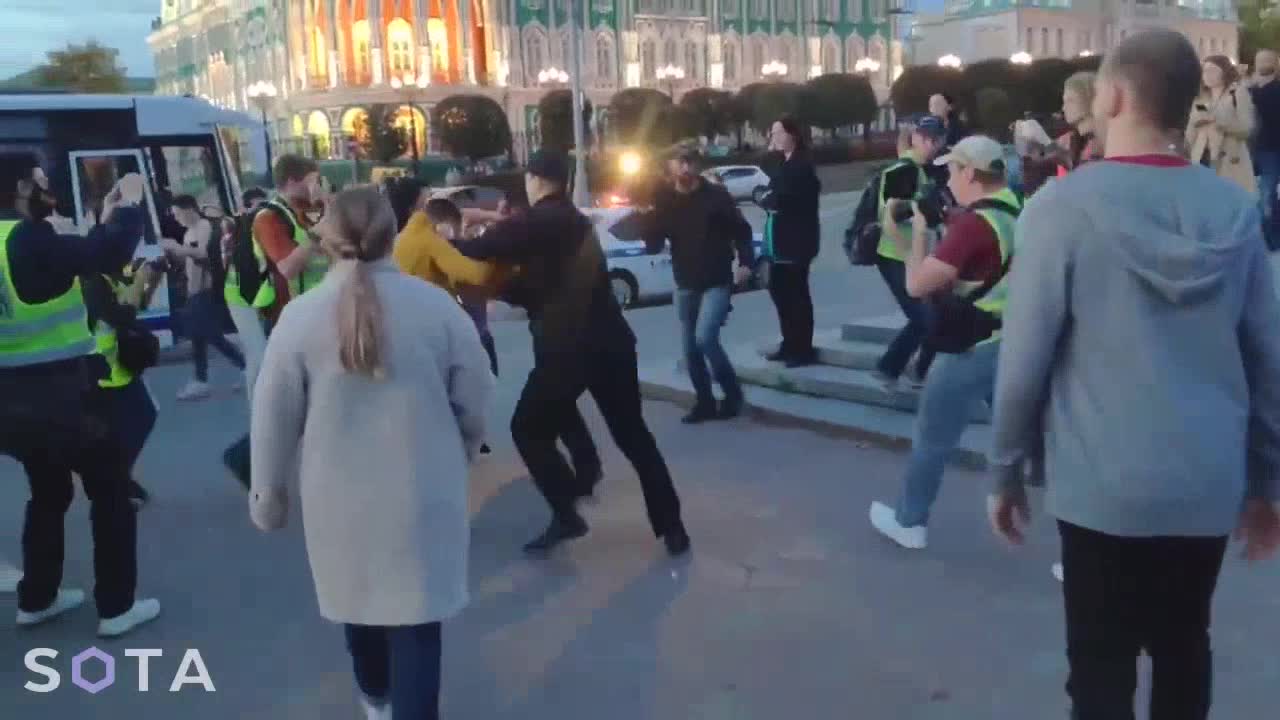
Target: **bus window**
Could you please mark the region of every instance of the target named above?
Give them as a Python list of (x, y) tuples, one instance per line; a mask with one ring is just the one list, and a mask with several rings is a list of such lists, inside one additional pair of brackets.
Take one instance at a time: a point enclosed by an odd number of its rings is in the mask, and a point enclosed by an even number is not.
[(173, 196), (182, 195), (189, 195), (195, 198), (200, 207), (208, 214), (211, 207), (221, 208), (221, 214), (226, 214), (228, 210), (220, 182), (219, 163), (211, 147), (201, 145), (188, 146), (163, 146), (162, 151), (168, 182), (168, 190)]
[[(137, 173), (146, 178), (141, 152), (137, 150), (94, 150), (69, 153), (72, 163), (72, 187), (76, 216), (82, 233), (99, 222), (103, 201), (119, 179), (128, 173)], [(142, 202), (144, 215), (148, 220), (144, 225), (143, 245), (154, 247), (157, 243), (159, 224), (154, 202), (148, 187)]]

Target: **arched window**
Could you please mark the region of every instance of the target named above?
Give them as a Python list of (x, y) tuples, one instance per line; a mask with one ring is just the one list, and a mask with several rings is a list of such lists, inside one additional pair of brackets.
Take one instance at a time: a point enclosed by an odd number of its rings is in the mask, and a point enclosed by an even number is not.
[(353, 24), (351, 31), (353, 52), (353, 63), (357, 82), (367, 82), (371, 72), (370, 59), (370, 44), (371, 38), (369, 24), (367, 20), (361, 20)]
[(317, 78), (327, 78), (327, 55), (325, 34), (321, 28), (317, 27), (312, 30), (311, 45), (311, 65), (310, 69), (312, 77)]
[(766, 42), (764, 38), (757, 36), (751, 40), (751, 45), (752, 51), (750, 60), (752, 65), (749, 72), (749, 76), (754, 77), (759, 74), (764, 66), (768, 61), (766, 57)]
[(753, 18), (761, 20), (768, 18), (768, 4), (767, 0), (751, 0), (752, 12)]
[(409, 23), (402, 18), (396, 18), (389, 23), (387, 33), (389, 53), (389, 65), (392, 73), (410, 73), (414, 71), (413, 46), (413, 30)]
[(525, 28), (525, 62), (529, 85), (535, 84), (538, 73), (547, 67), (547, 60), (546, 37), (540, 28)]
[(646, 79), (653, 79), (656, 73), (656, 41), (652, 38), (648, 38), (643, 41), (641, 52), (641, 65), (642, 77)]
[(696, 80), (699, 76), (699, 69), (700, 65), (699, 60), (699, 49), (697, 43), (693, 41), (688, 41), (685, 46), (685, 69), (687, 77)]
[(605, 81), (611, 81), (614, 75), (612, 56), (612, 44), (607, 36), (602, 34), (597, 37), (595, 46), (596, 48), (596, 69), (598, 78)]
[(664, 44), (664, 62), (670, 64), (677, 64), (679, 60), (677, 53), (677, 44), (675, 40), (669, 37)]
[(739, 0), (722, 0), (721, 6), (722, 14), (727, 18), (737, 18), (739, 14)]
[(737, 71), (738, 67), (737, 48), (735, 43), (726, 40), (723, 46), (724, 79), (726, 83), (731, 84), (737, 82)]
[(823, 45), (822, 67), (824, 73), (835, 73), (839, 71), (838, 48), (832, 43), (828, 42)]
[(438, 18), (429, 18), (427, 22), (427, 32), (431, 50), (433, 73), (441, 75), (447, 74), (449, 69), (449, 46), (447, 28), (443, 21)]

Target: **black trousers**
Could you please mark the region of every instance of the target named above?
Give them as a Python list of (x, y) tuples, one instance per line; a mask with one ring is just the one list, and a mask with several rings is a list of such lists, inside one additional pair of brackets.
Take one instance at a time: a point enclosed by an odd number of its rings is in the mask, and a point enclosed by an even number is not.
[(73, 472), (78, 475), (89, 502), (95, 573), (94, 599), (100, 618), (116, 617), (133, 607), (137, 575), (136, 550), (137, 536), (136, 513), (129, 499), (128, 453), (110, 430), (104, 408), (96, 403), (84, 380), (18, 381), (0, 380), (0, 396), (6, 399), (0, 416), (0, 453), (13, 457), (25, 468), (32, 496), (26, 506), (22, 543), (24, 576), (18, 587), (18, 607), (30, 613), (46, 609), (53, 603), (62, 581), (65, 549), (64, 518), (74, 496)]
[(667, 465), (643, 417), (634, 346), (627, 346), (612, 352), (598, 352), (570, 358), (538, 358), (519, 399), (511, 423), (513, 439), (537, 486), (557, 517), (576, 516), (575, 501), (585, 491), (575, 474), (556, 447), (556, 439), (579, 443), (590, 438), (576, 405), (577, 398), (587, 391), (593, 397), (616, 443), (638, 473), (652, 529), (658, 537), (680, 526), (680, 504)]
[(879, 371), (892, 378), (899, 378), (913, 354), (919, 349), (915, 372), (922, 380), (926, 375), (936, 353), (923, 342), (929, 327), (929, 306), (921, 300), (910, 296), (906, 288), (905, 262), (878, 256), (877, 261), (878, 270), (908, 321), (890, 343), (877, 365)]
[(1173, 537), (1131, 538), (1115, 537), (1059, 521), (1062, 544), (1068, 656), (1070, 669), (1067, 691), (1073, 702), (1073, 720), (1133, 720), (1138, 655), (1144, 650), (1152, 660), (1153, 674), (1150, 718), (1154, 720), (1205, 720), (1211, 705), (1212, 661), (1209, 633), (1211, 605), (1227, 543), (1227, 537)]
[(792, 263), (774, 263), (771, 269), (769, 292), (777, 313), (783, 342), (778, 350), (786, 357), (807, 358), (813, 354), (814, 313), (809, 284), (811, 262), (796, 262)]

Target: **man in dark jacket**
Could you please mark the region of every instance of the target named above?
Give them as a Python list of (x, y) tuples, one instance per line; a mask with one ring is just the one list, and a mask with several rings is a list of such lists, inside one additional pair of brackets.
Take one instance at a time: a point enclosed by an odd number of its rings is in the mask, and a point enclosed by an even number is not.
[[(682, 329), (682, 344), (687, 366), (697, 397), (694, 409), (682, 419), (687, 425), (717, 418), (734, 418), (741, 412), (744, 398), (738, 378), (720, 341), (720, 333), (728, 315), (733, 287), (746, 281), (753, 269), (752, 229), (725, 188), (706, 181), (697, 173), (697, 154), (687, 150), (667, 161), (672, 187), (660, 189), (654, 198), (654, 210), (644, 214), (644, 238), (649, 252), (656, 255), (669, 241), (676, 289), (674, 300)], [(718, 407), (711, 384), (712, 375), (726, 395)], [(735, 250), (738, 262), (736, 270), (733, 265)]]
[(34, 155), (0, 155), (0, 399), (0, 453), (14, 458), (24, 466), (31, 487), (23, 535), (24, 577), (19, 585), (17, 623), (26, 626), (47, 622), (84, 603), (84, 591), (60, 588), (63, 572), (65, 515), (74, 496), (73, 472), (79, 476), (90, 505), (95, 571), (95, 596), (101, 636), (117, 637), (158, 616), (160, 608), (156, 600), (136, 600), (136, 516), (129, 500), (128, 460), (87, 398), (89, 387), (88, 357), (95, 351), (78, 276), (113, 272), (124, 264), (142, 231), (142, 213), (136, 206), (143, 194), (143, 179), (127, 174), (104, 199), (100, 222), (86, 237), (58, 235), (48, 219), (54, 209), (47, 180)]
[(556, 447), (556, 440), (576, 407), (577, 398), (586, 391), (594, 397), (616, 443), (638, 472), (654, 534), (663, 539), (670, 555), (683, 555), (691, 545), (680, 516), (680, 504), (667, 467), (642, 414), (634, 336), (610, 290), (604, 255), (590, 222), (565, 196), (569, 165), (564, 155), (542, 151), (531, 156), (526, 171), (526, 190), (531, 206), (525, 214), (501, 221), (480, 236), (458, 247), (467, 257), (505, 262), (520, 267), (517, 293), (529, 314), (535, 363), (511, 421), (513, 439), (534, 480), (554, 514), (546, 531), (525, 546), (527, 552), (544, 552), (588, 532), (575, 504), (586, 491)]

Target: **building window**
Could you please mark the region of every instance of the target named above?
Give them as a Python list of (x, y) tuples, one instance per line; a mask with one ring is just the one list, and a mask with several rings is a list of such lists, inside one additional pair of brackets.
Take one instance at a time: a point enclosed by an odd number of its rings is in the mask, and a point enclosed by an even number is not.
[(1064, 56), (1064, 31), (1061, 27), (1056, 30), (1056, 54), (1059, 58)]
[(596, 45), (596, 65), (598, 77), (603, 80), (607, 80), (613, 78), (612, 47), (607, 36), (602, 35), (597, 38)]
[(759, 20), (768, 19), (769, 15), (767, 0), (751, 0), (752, 4), (752, 17)]
[(737, 76), (737, 63), (736, 44), (729, 42), (725, 42), (723, 46), (724, 79), (726, 83), (731, 83), (736, 82)]
[(449, 67), (449, 48), (447, 28), (442, 20), (438, 18), (430, 18), (427, 22), (428, 38), (431, 50), (433, 72), (439, 74), (447, 74)]
[(690, 41), (685, 44), (685, 68), (687, 77), (696, 81), (699, 77), (699, 49), (696, 42)]
[(387, 33), (388, 41), (390, 70), (394, 73), (412, 72), (414, 68), (413, 57), (413, 33), (412, 28), (403, 18), (396, 18), (389, 24)]
[(722, 4), (721, 8), (723, 16), (727, 18), (737, 18), (739, 13), (739, 0), (722, 0)]
[[(526, 70), (530, 84), (536, 82), (537, 73), (546, 68), (546, 41), (544, 33), (538, 28), (527, 31), (525, 39), (525, 48)], [(433, 52), (435, 51), (434, 38), (433, 39)]]
[(669, 37), (664, 44), (664, 63), (673, 65), (678, 64), (679, 59), (677, 53), (677, 44), (675, 40)]
[(753, 66), (750, 70), (749, 75), (753, 76), (761, 72), (767, 61), (766, 56), (765, 40), (758, 36), (751, 41), (752, 50), (751, 61)]
[(1032, 52), (1034, 49), (1034, 29), (1028, 26), (1025, 31), (1025, 41), (1023, 50), (1027, 52)]
[(648, 79), (652, 79), (656, 73), (656, 41), (650, 37), (643, 42), (641, 50), (641, 73), (643, 78)]
[(1050, 39), (1049, 41), (1050, 34), (1048, 28), (1041, 28), (1041, 56), (1048, 56), (1050, 51)]
[(836, 46), (830, 43), (825, 43), (823, 49), (823, 57), (822, 64), (824, 73), (835, 73), (839, 71), (838, 62), (838, 52)]
[(795, 20), (796, 12), (796, 0), (776, 0), (776, 7), (778, 20), (786, 22)]
[(362, 82), (366, 81), (370, 73), (370, 58), (369, 54), (370, 36), (369, 22), (362, 20), (355, 23), (352, 27), (351, 33), (354, 50), (353, 65), (358, 81)]

